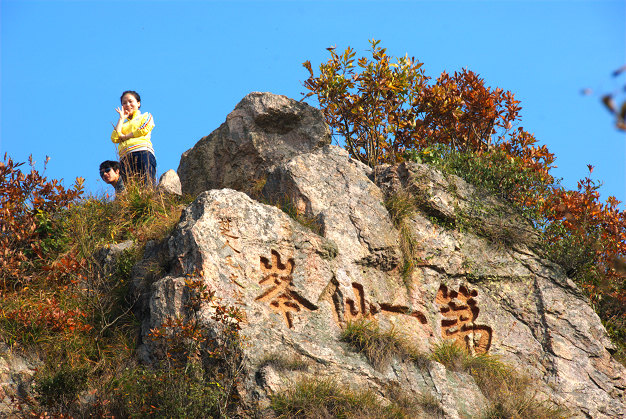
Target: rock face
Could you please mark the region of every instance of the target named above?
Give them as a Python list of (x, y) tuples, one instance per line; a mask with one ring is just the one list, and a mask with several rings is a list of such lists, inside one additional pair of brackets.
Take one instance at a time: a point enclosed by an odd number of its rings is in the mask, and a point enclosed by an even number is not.
[(27, 395), (37, 369), (43, 364), (35, 357), (28, 355), (14, 352), (8, 345), (0, 342), (0, 415), (3, 417), (18, 417), (16, 413), (17, 411), (14, 399), (18, 397), (23, 397)]
[[(395, 358), (385, 365), (374, 366), (339, 338), (349, 321), (363, 319), (376, 321), (383, 329), (393, 328), (426, 353), (440, 341), (456, 341), (475, 354), (493, 354), (531, 377), (540, 396), (568, 409), (572, 417), (613, 418), (625, 416), (626, 369), (609, 355), (613, 348), (600, 321), (573, 282), (557, 267), (536, 253), (536, 235), (529, 225), (501, 202), (453, 176), (446, 176), (426, 165), (412, 164), (379, 167), (373, 171), (348, 157), (345, 151), (333, 146), (318, 147), (328, 142), (320, 113), (305, 109), (306, 116), (297, 119), (285, 110), (302, 106), (285, 98), (252, 93), (241, 102), (223, 126), (182, 156), (179, 171), (185, 194), (218, 187), (201, 193), (184, 212), (177, 227), (163, 245), (147, 249), (143, 265), (164, 267), (160, 275), (150, 279), (139, 267), (134, 277), (135, 290), (142, 295), (143, 337), (171, 317), (184, 316), (188, 294), (185, 283), (191, 275), (202, 280), (225, 305), (236, 307), (243, 315), (243, 378), (238, 391), (247, 407), (264, 409), (272, 395), (287, 388), (299, 377), (332, 377), (340, 386), (374, 390), (384, 403), (395, 387), (411, 395), (431, 394), (440, 402), (445, 418), (477, 417), (488, 402), (470, 374), (448, 371), (437, 361), (421, 365)], [(267, 176), (262, 199), (286, 210), (265, 204), (227, 186), (237, 186), (249, 173), (251, 177)], [(401, 222), (394, 224), (383, 202), (405, 197), (414, 205)], [(281, 370), (264, 361), (272, 357), (295, 357), (306, 360), (307, 370)], [(199, 312), (209, 329), (215, 307), (206, 303)], [(154, 349), (146, 337), (141, 351), (148, 361)], [(402, 243), (409, 235), (414, 247), (409, 257)], [(403, 269), (407, 256), (413, 260), (413, 270)], [(217, 165), (226, 152), (230, 157)]]
[(203, 138), (191, 149), (182, 154), (178, 170), (183, 193), (195, 196), (203, 191), (219, 188), (231, 188), (239, 190), (253, 190), (256, 183), (262, 182), (269, 171), (279, 163), (298, 154), (307, 152), (330, 143), (330, 131), (324, 122), (320, 111), (308, 105), (283, 96), (266, 93), (253, 92), (247, 95), (226, 118), (226, 122), (208, 136)]

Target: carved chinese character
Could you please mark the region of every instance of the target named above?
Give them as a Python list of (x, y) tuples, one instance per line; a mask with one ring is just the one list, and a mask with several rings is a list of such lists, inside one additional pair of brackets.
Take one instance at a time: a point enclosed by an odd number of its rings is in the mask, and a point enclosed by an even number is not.
[[(426, 317), (420, 312), (411, 310), (407, 306), (395, 305), (388, 303), (373, 304), (366, 299), (364, 289), (361, 284), (354, 282), (352, 286), (353, 293), (355, 298), (345, 297), (345, 305), (343, 311), (343, 321), (348, 322), (360, 319), (370, 319), (380, 313), (391, 315), (405, 315), (416, 318), (422, 325), (427, 323)], [(337, 294), (333, 298), (335, 301), (335, 310), (338, 319), (341, 319), (340, 310), (337, 306), (338, 301)]]
[(460, 286), (458, 292), (453, 290), (449, 291), (447, 287), (442, 284), (439, 289), (435, 301), (439, 305), (442, 316), (441, 324), (442, 338), (447, 339), (454, 340), (465, 347), (473, 355), (486, 353), (490, 348), (492, 336), (492, 329), (487, 326), (474, 324), (479, 313), (479, 309), (474, 298), (478, 294), (476, 290), (469, 291), (465, 286)]
[(220, 233), (225, 239), (225, 244), (221, 247), (223, 248), (227, 246), (231, 248), (235, 253), (241, 253), (241, 251), (235, 248), (231, 241), (231, 240), (235, 240), (240, 238), (233, 234), (231, 230), (231, 220), (227, 218), (223, 218), (219, 220), (220, 229)]
[(267, 302), (274, 311), (282, 315), (288, 327), (293, 328), (294, 315), (300, 312), (304, 309), (309, 310), (316, 310), (317, 306), (300, 296), (293, 285), (292, 274), (295, 265), (293, 259), (289, 259), (286, 263), (282, 263), (280, 254), (272, 249), (271, 254), (271, 261), (264, 257), (260, 257), (260, 266), (263, 273), (263, 279), (258, 283), (263, 286), (270, 285), (261, 295), (256, 298), (257, 301)]

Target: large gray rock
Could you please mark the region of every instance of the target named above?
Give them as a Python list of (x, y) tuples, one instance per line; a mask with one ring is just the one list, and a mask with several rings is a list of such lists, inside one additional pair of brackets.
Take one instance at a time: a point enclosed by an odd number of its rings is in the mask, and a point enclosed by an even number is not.
[[(577, 418), (615, 418), (625, 416), (626, 369), (611, 357), (612, 345), (600, 321), (574, 283), (559, 268), (537, 254), (537, 235), (530, 224), (507, 204), (453, 176), (447, 176), (426, 165), (408, 164), (371, 169), (351, 159), (344, 150), (313, 141), (305, 148), (280, 152), (264, 141), (246, 158), (243, 145), (264, 137), (241, 129), (254, 112), (241, 115), (237, 109), (221, 128), (196, 147), (209, 150), (195, 160), (204, 185), (196, 190), (242, 185), (242, 181), (260, 176), (264, 178), (263, 200), (276, 206), (265, 205), (236, 190), (224, 189), (205, 191), (185, 210), (177, 227), (165, 243), (148, 245), (145, 258), (135, 270), (134, 287), (140, 295), (143, 341), (141, 352), (147, 361), (156, 355), (148, 333), (169, 319), (189, 316), (189, 277), (199, 278), (215, 295), (220, 304), (235, 307), (242, 312), (243, 354), (239, 394), (248, 408), (267, 407), (271, 395), (286, 389), (301, 377), (332, 378), (344, 387), (373, 390), (384, 401), (393, 399), (390, 389), (399, 388), (408, 395), (431, 394), (438, 400), (446, 418), (479, 417), (489, 403), (470, 375), (447, 370), (436, 362), (421, 366), (395, 357), (388, 364), (374, 366), (339, 339), (348, 322), (360, 319), (374, 320), (384, 329), (398, 330), (409, 342), (426, 353), (441, 341), (455, 341), (474, 354), (493, 354), (531, 378), (539, 399), (551, 400)], [(264, 361), (269, 357), (297, 357), (306, 360), (307, 369), (285, 370)], [(398, 198), (408, 200), (414, 209), (394, 224), (385, 207)], [(220, 329), (212, 320), (217, 303), (204, 303), (197, 312), (206, 327), (219, 337)], [(228, 144), (235, 162), (222, 174), (217, 173), (217, 157)], [(264, 131), (277, 129), (273, 117), (260, 117)], [(409, 235), (414, 246), (412, 255), (400, 250)], [(228, 136), (237, 128), (246, 141), (237, 142)], [(244, 107), (257, 100), (263, 102), (267, 96), (253, 93)], [(210, 177), (202, 168), (202, 157), (214, 172)], [(414, 269), (401, 271), (406, 258), (410, 258)], [(297, 130), (284, 128), (287, 136)]]
[(16, 402), (21, 398), (32, 397), (32, 390), (31, 385), (38, 368), (42, 367), (42, 362), (31, 354), (25, 354), (13, 349), (4, 343), (0, 341), (0, 417), (21, 417), (22, 412), (18, 408), (19, 404)]
[(283, 96), (266, 93), (253, 92), (244, 97), (217, 130), (202, 139), (191, 149), (181, 155), (178, 171), (183, 193), (195, 196), (201, 192), (212, 189), (229, 188), (249, 192), (264, 181), (267, 173), (279, 163), (294, 156), (330, 143), (330, 132), (319, 110), (308, 105)]
[(262, 192), (266, 199), (279, 205), (288, 204), (290, 210), (307, 220), (311, 220), (319, 226), (319, 233), (336, 244), (338, 251), (334, 283), (335, 295), (343, 301), (340, 307), (342, 316), (350, 321), (353, 309), (345, 309), (344, 304), (349, 306), (356, 301), (363, 301), (361, 309), (364, 313), (384, 311), (389, 312), (412, 313), (413, 319), (409, 321), (406, 316), (392, 316), (393, 327), (411, 330), (418, 342), (425, 342), (433, 333), (430, 328), (424, 326), (427, 310), (420, 299), (410, 299), (398, 268), (402, 258), (399, 246), (398, 234), (383, 203), (384, 198), (380, 190), (367, 176), (372, 172), (368, 167), (350, 157), (344, 149), (330, 145), (314, 152), (300, 155), (280, 165), (270, 175)]
[[(435, 326), (443, 339), (457, 340), (477, 352), (495, 354), (531, 377), (543, 393), (562, 406), (571, 409), (574, 417), (608, 418), (623, 417), (625, 410), (626, 369), (609, 355), (614, 349), (598, 317), (572, 281), (555, 265), (530, 250), (536, 246), (536, 235), (528, 223), (504, 203), (481, 192), (457, 177), (446, 176), (426, 165), (404, 163), (398, 166), (377, 168), (377, 180), (389, 197), (408, 192), (422, 209), (407, 217), (406, 222), (420, 246), (417, 269), (413, 272), (412, 284), (421, 284), (413, 288), (427, 300), (434, 301), (441, 309), (442, 317)], [(462, 305), (472, 312), (464, 330), (461, 311), (454, 312)], [(465, 227), (461, 230), (450, 227), (450, 222)]]
[[(417, 346), (431, 338), (424, 318), (416, 314), (406, 302), (406, 289), (398, 277), (391, 274), (387, 279), (388, 284), (378, 288), (375, 296), (365, 283), (366, 272), (356, 276), (346, 289), (341, 289), (341, 276), (347, 276), (352, 268), (339, 261), (341, 252), (351, 254), (348, 250), (306, 228), (275, 207), (257, 203), (241, 192), (224, 189), (204, 192), (184, 211), (179, 225), (167, 242), (165, 258), (170, 269), (163, 277), (152, 282), (136, 277), (136, 288), (148, 295), (143, 301), (145, 313), (142, 328), (145, 339), (141, 351), (147, 359), (154, 355), (152, 344), (147, 334), (170, 318), (186, 318), (189, 291), (186, 284), (190, 277), (199, 277), (213, 291), (220, 305), (234, 306), (241, 311), (243, 320), (241, 334), (245, 337), (242, 385), (237, 389), (244, 403), (251, 409), (268, 405), (270, 395), (286, 389), (299, 377), (332, 378), (342, 386), (354, 389), (372, 389), (384, 399), (392, 388), (401, 385), (405, 391), (416, 397), (425, 393), (437, 394), (448, 417), (467, 417), (478, 413), (484, 399), (468, 374), (446, 372), (438, 363), (422, 370), (410, 362), (394, 360), (382, 370), (376, 369), (338, 338), (347, 321), (361, 318), (378, 320), (382, 324), (403, 330)], [(307, 368), (301, 371), (283, 371), (264, 362), (269, 357), (297, 357), (306, 360)], [(210, 320), (216, 307), (205, 303), (200, 312), (207, 328), (220, 329)]]
[(398, 265), (400, 257), (398, 249), (398, 237), (383, 203), (384, 198), (379, 188), (368, 178), (369, 168), (361, 163), (350, 158), (346, 150), (336, 146), (327, 146), (315, 152), (299, 155), (279, 166), (270, 174), (262, 192), (264, 197), (270, 201), (279, 205), (287, 204), (298, 214), (319, 223), (321, 234), (337, 243), (341, 250), (340, 255), (346, 257), (346, 261), (363, 266), (374, 266), (384, 271), (390, 271)]

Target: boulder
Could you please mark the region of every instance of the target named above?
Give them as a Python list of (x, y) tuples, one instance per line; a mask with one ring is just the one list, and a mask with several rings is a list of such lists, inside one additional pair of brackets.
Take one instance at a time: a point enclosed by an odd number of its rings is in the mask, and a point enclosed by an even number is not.
[[(238, 313), (242, 345), (236, 368), (241, 374), (237, 390), (246, 412), (264, 410), (274, 394), (284, 391), (301, 378), (331, 378), (343, 388), (372, 390), (384, 405), (399, 392), (414, 398), (432, 396), (446, 418), (479, 417), (490, 403), (487, 393), (469, 373), (449, 370), (435, 361), (417, 363), (400, 356), (389, 355), (388, 362), (373, 363), (340, 338), (351, 322), (362, 320), (373, 322), (383, 330), (394, 331), (426, 356), (440, 343), (457, 343), (474, 355), (494, 355), (531, 380), (537, 399), (551, 402), (576, 418), (607, 418), (625, 417), (626, 368), (610, 356), (614, 349), (601, 322), (577, 286), (556, 266), (539, 253), (538, 235), (529, 222), (505, 202), (453, 176), (444, 174), (427, 165), (408, 163), (371, 169), (350, 158), (345, 150), (328, 145), (328, 132), (319, 114), (284, 97), (253, 92), (229, 116), (226, 123), (182, 157), (179, 172), (184, 193), (200, 193), (184, 211), (170, 238), (146, 247), (145, 256), (134, 271), (133, 281), (142, 321), (141, 353), (146, 363), (158, 357), (158, 349), (148, 335), (171, 319), (197, 318), (216, 340), (227, 338), (215, 315), (226, 307)], [(211, 298), (199, 304), (190, 277), (209, 290)], [(245, 193), (256, 178), (263, 187), (257, 201)], [(300, 359), (303, 368), (281, 368), (277, 359)], [(308, 117), (292, 117), (294, 108), (304, 109)]]
[[(537, 234), (529, 223), (507, 204), (475, 188), (456, 176), (447, 176), (427, 165), (405, 163), (398, 165), (377, 168), (377, 181), (389, 198), (408, 193), (419, 209), (408, 216), (405, 223), (419, 247), (417, 266), (412, 275), (413, 288), (427, 301), (432, 301), (440, 308), (441, 316), (433, 326), (441, 338), (455, 340), (477, 353), (491, 353), (532, 378), (540, 392), (561, 406), (570, 409), (573, 417), (611, 418), (624, 416), (626, 369), (610, 356), (614, 348), (600, 320), (575, 284), (554, 264), (544, 259), (532, 250), (536, 246)], [(461, 305), (472, 311), (464, 333), (458, 309)]]
[(24, 399), (33, 396), (32, 391), (32, 383), (37, 370), (43, 363), (37, 357), (32, 354), (21, 353), (13, 349), (3, 342), (0, 342), (0, 417), (21, 417), (22, 412), (17, 401), (21, 398)]
[(158, 183), (157, 190), (173, 195), (182, 195), (181, 183), (178, 175), (172, 168), (164, 173), (160, 178)]
[(181, 156), (178, 172), (183, 193), (194, 196), (209, 189), (229, 188), (249, 192), (262, 185), (268, 172), (272, 170), (277, 164), (299, 154), (308, 152), (330, 143), (330, 131), (323, 119), (321, 111), (308, 105), (283, 96), (266, 93), (253, 92), (244, 97), (227, 117), (225, 122), (211, 134), (201, 139), (192, 149), (188, 150)]
[(131, 250), (134, 246), (134, 242), (131, 240), (125, 240), (127, 241), (103, 246), (96, 251), (94, 255), (94, 259), (98, 264), (102, 274), (106, 277), (116, 273), (117, 265), (120, 258), (124, 253)]
[[(142, 332), (144, 339), (140, 351), (148, 362), (156, 355), (156, 349), (148, 334), (170, 319), (189, 318), (189, 278), (197, 278), (215, 293), (215, 299), (201, 307), (198, 313), (206, 327), (218, 334), (221, 329), (213, 320), (217, 307), (236, 307), (242, 320), (240, 334), (244, 337), (243, 354), (239, 368), (243, 373), (238, 392), (248, 411), (267, 409), (271, 395), (289, 388), (293, 381), (303, 377), (331, 378), (346, 388), (370, 389), (382, 395), (382, 402), (401, 382), (403, 390), (416, 397), (426, 393), (445, 394), (442, 406), (448, 417), (462, 417), (478, 413), (484, 400), (469, 374), (448, 372), (438, 363), (423, 368), (407, 360), (391, 360), (389, 364), (376, 368), (338, 338), (349, 320), (367, 319), (402, 328), (416, 345), (429, 338), (428, 327), (420, 314), (399, 303), (404, 286), (398, 276), (388, 278), (389, 285), (379, 287), (377, 296), (358, 278), (367, 276), (363, 272), (344, 288), (341, 283), (352, 271), (340, 261), (342, 252), (350, 253), (332, 241), (315, 233), (275, 207), (256, 202), (243, 193), (228, 189), (205, 191), (184, 211), (179, 224), (164, 246), (167, 254), (159, 265), (170, 267), (162, 277), (147, 282), (140, 276), (135, 278), (136, 291), (145, 293)], [(304, 360), (305, 367), (297, 370), (284, 370), (272, 364), (268, 359), (288, 359), (293, 357)]]

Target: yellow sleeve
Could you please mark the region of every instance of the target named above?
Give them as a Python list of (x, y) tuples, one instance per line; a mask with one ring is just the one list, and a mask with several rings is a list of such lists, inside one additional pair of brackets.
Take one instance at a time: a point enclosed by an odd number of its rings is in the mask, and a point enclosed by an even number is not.
[(140, 125), (133, 133), (133, 137), (141, 137), (145, 136), (151, 132), (154, 127), (154, 121), (152, 115), (149, 113), (144, 113), (142, 117)]
[(113, 143), (119, 143), (119, 136), (118, 132), (114, 129), (111, 135), (111, 139)]

